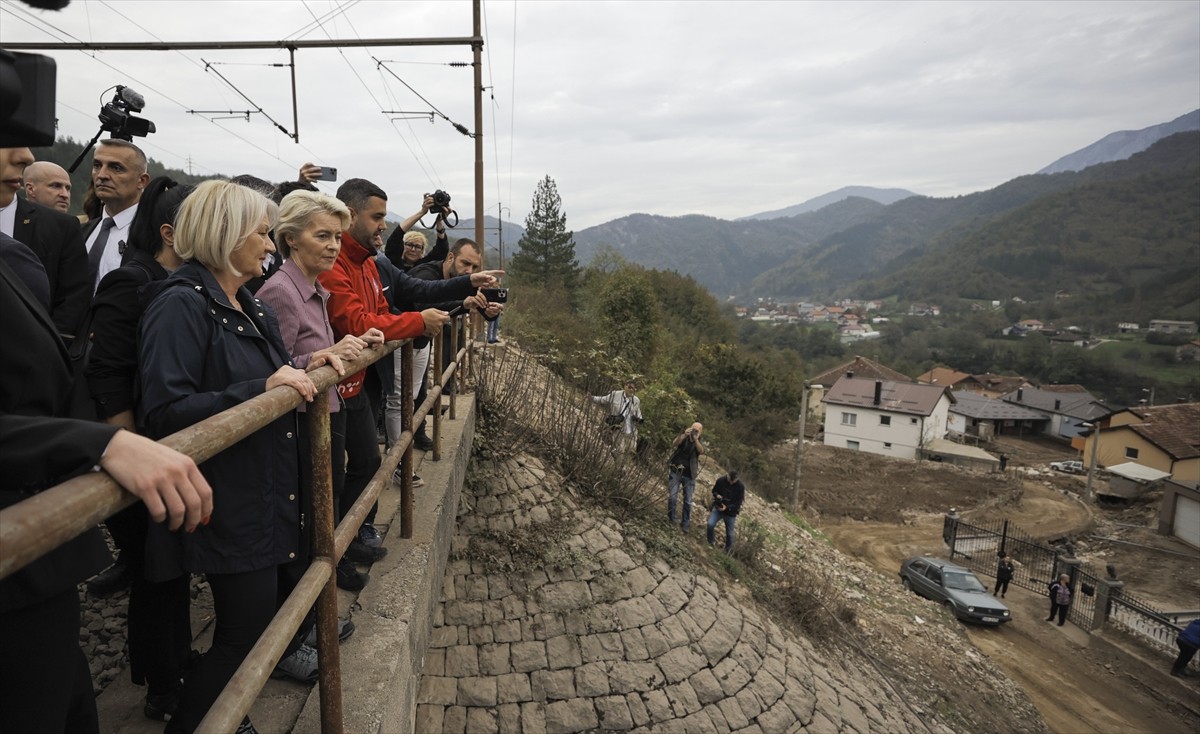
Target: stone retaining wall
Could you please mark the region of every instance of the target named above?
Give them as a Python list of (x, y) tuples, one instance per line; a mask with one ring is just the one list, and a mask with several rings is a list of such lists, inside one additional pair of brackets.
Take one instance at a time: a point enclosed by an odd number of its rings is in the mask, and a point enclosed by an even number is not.
[[(945, 730), (915, 717), (871, 667), (853, 661), (827, 660), (803, 638), (790, 635), (723, 591), (708, 577), (678, 570), (648, 555), (640, 541), (623, 537), (620, 524), (578, 508), (537, 460), (524, 456), (500, 462), (476, 461), (447, 572), (420, 689), (416, 731), (462, 733), (630, 730), (645, 732), (924, 732)], [(509, 569), (513, 559), (502, 551), (504, 534), (529, 523), (562, 521), (565, 516), (573, 529), (567, 543), (575, 560), (571, 565)], [(489, 543), (485, 561), (473, 550), (472, 544)]]

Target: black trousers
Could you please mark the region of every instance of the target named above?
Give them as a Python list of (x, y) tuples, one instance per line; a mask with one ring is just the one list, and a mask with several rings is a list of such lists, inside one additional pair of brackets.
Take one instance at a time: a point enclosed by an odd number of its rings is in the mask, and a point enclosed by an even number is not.
[[(294, 587), (287, 585), (297, 575), (290, 572), (297, 564), (287, 566), (272, 566), (247, 573), (206, 575), (213, 594), (216, 623), (212, 645), (188, 676), (182, 694), (178, 711), (168, 724), (164, 732), (193, 732), (269, 624), (279, 606)], [(283, 655), (293, 653), (298, 645), (294, 640)]]
[[(347, 400), (343, 411), (345, 415), (345, 443), (346, 461), (344, 486), (341, 491), (340, 504), (342, 517), (348, 513), (380, 466), (381, 462), (376, 424), (371, 402), (365, 392)], [(368, 513), (365, 523), (373, 523), (377, 510), (377, 502)]]
[(1061, 605), (1052, 600), (1050, 612), (1047, 621), (1053, 621), (1053, 620), (1057, 614), (1058, 619), (1058, 623), (1060, 626), (1064, 624), (1069, 608), (1069, 604), (1065, 604)]
[(1187, 667), (1198, 648), (1197, 646), (1185, 643), (1177, 639), (1176, 643), (1180, 651), (1172, 667), (1172, 672), (1183, 672)]
[(148, 581), (145, 577), (145, 547), (150, 519), (143, 503), (137, 503), (111, 517), (108, 523), (110, 531), (121, 549), (121, 559), (129, 568), (131, 576), (127, 624), (131, 681), (138, 685), (146, 684), (151, 694), (160, 695), (173, 691), (178, 687), (183, 667), (191, 653), (190, 590), (190, 575), (186, 574), (165, 582)]
[(5, 660), (0, 666), (0, 731), (7, 733), (91, 733), (99, 731), (98, 717), (88, 662), (78, 644), (80, 628), (80, 609), (76, 589), (72, 589), (33, 605), (0, 614), (0, 650)]
[(993, 595), (998, 594), (1006, 594), (1010, 581), (1009, 579), (997, 579), (993, 593)]

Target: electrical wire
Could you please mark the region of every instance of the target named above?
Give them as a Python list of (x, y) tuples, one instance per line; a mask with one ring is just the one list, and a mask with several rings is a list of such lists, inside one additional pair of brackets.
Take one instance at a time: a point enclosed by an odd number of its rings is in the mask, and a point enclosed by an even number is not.
[[(132, 80), (142, 87), (175, 104), (186, 111), (188, 107), (172, 97), (160, 91), (149, 84), (105, 61), (94, 54), (90, 54), (85, 51), (80, 51), (86, 56), (112, 70)], [(215, 125), (221, 130), (270, 157), (286, 165), (291, 166), (288, 162), (244, 137), (220, 125)], [(86, 42), (17, 6), (16, 9), (48, 27), (60, 35), (80, 43)], [(54, 37), (52, 33), (35, 25), (34, 27)], [(11, 13), (11, 7), (6, 5), (1, 7)], [(55, 37), (56, 41), (63, 42), (63, 38)]]
[(309, 23), (298, 30), (281, 37), (285, 40), (300, 40), (306, 35), (319, 27), (321, 21), (333, 19), (338, 15), (344, 13), (354, 6), (358, 4), (361, 0), (351, 0), (325, 13), (320, 19)]
[(512, 200), (513, 172), (513, 148), (515, 137), (515, 116), (517, 81), (516, 73), (517, 27), (517, 6), (514, 2), (513, 10), (512, 68), (511, 75), (512, 83), (512, 98), (510, 102), (509, 154), (509, 187), (508, 198)]

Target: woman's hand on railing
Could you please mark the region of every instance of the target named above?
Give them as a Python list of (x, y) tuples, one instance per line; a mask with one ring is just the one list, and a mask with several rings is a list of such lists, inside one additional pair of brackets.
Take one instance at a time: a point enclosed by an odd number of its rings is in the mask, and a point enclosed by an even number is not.
[(371, 328), (358, 337), (369, 346), (381, 344), (386, 340), (385, 335), (379, 328)]
[(281, 367), (266, 380), (266, 391), (284, 385), (294, 388), (306, 401), (311, 402), (317, 393), (314, 383), (304, 371), (286, 365)]
[(113, 435), (100, 461), (100, 467), (110, 474), (115, 481), (140, 499), (155, 522), (167, 521), (170, 529), (175, 530), (182, 526), (190, 532), (211, 516), (213, 505), (211, 488), (190, 457), (131, 431), (122, 430)]

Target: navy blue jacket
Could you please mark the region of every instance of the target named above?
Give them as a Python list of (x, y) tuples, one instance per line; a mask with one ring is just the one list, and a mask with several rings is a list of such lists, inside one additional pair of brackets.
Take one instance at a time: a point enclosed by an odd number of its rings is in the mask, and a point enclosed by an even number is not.
[[(142, 380), (139, 410), (148, 435), (159, 439), (265, 392), (266, 379), (280, 367), (292, 364), (279, 332), (274, 311), (243, 287), (237, 294), (243, 312), (234, 309), (212, 274), (197, 263), (188, 263), (160, 284), (162, 290), (144, 312), (139, 335), (139, 372)], [(167, 580), (182, 572), (243, 573), (289, 562), (301, 553), (296, 412), (288, 413), (199, 466), (213, 490), (213, 513), (210, 524), (193, 532), (169, 532), (161, 524), (152, 524), (147, 556), (147, 576), (152, 580)]]

